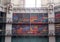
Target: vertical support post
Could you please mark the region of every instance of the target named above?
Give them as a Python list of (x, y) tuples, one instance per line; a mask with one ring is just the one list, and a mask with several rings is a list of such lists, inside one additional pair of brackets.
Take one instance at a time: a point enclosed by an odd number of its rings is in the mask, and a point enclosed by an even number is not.
[[(12, 7), (10, 10), (7, 8), (6, 20), (6, 24), (7, 22), (6, 27), (6, 31), (5, 35), (12, 35), (12, 24), (8, 24), (8, 22), (12, 22), (12, 16), (13, 12), (12, 11)], [(5, 36), (5, 42), (11, 42), (11, 36)], [(10, 7), (10, 6), (11, 5), (7, 6)]]
[(54, 37), (55, 33), (55, 23), (54, 25), (55, 19), (53, 18), (55, 18), (54, 14), (55, 16), (54, 12), (54, 8), (52, 4), (49, 4), (48, 11), (48, 20), (49, 24), (48, 29), (49, 27), (49, 33), (47, 34), (51, 35), (49, 37), (49, 42), (55, 42), (55, 35)]

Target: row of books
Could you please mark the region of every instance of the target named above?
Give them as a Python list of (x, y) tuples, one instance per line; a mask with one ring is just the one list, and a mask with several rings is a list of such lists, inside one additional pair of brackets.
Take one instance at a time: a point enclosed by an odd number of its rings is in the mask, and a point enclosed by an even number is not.
[(17, 22), (18, 23), (19, 22), (28, 23), (41, 22), (48, 22), (48, 15), (46, 14), (36, 14), (38, 13), (34, 14), (33, 13), (31, 14), (13, 14), (13, 22)]
[(27, 33), (31, 33), (34, 34), (32, 33), (38, 34), (36, 33), (41, 34), (46, 34), (48, 30), (48, 25), (30, 25), (32, 26), (26, 25), (13, 25), (13, 34), (16, 33), (14, 34), (18, 33), (16, 34)]
[(55, 22), (60, 22), (60, 13), (56, 13), (58, 14), (55, 14)]
[(55, 24), (55, 27), (56, 31), (55, 29), (56, 33), (55, 31), (56, 35), (60, 35), (60, 24)]

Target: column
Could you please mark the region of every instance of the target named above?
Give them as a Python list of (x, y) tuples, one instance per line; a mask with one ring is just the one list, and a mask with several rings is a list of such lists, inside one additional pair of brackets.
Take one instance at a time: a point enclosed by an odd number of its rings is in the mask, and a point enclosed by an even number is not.
[(55, 33), (55, 27), (54, 23), (55, 19), (53, 18), (55, 18), (54, 13), (54, 8), (52, 4), (50, 4), (48, 8), (48, 18), (49, 26), (48, 24), (49, 34), (48, 32), (49, 38), (49, 42), (55, 42), (55, 35), (54, 37)]
[(9, 36), (5, 36), (5, 42), (11, 42), (11, 38), (12, 30), (12, 23), (11, 25), (12, 19), (13, 12), (10, 8), (9, 12), (7, 8), (8, 13), (7, 11), (6, 18), (6, 24), (7, 22), (6, 27), (6, 33), (4, 34)]

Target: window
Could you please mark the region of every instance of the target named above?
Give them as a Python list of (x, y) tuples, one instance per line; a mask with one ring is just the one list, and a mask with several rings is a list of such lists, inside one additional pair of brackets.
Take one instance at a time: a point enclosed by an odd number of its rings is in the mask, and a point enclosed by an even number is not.
[(41, 0), (25, 0), (25, 8), (34, 8), (37, 7), (35, 8), (41, 7)]

